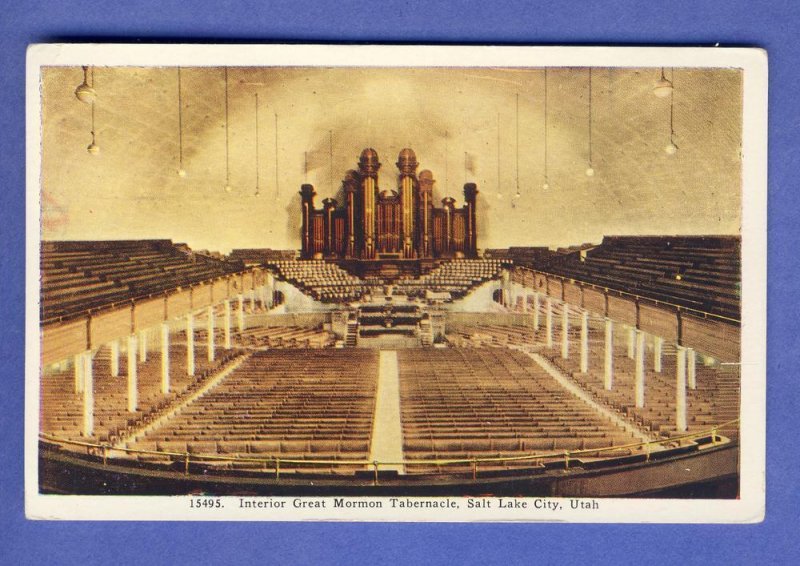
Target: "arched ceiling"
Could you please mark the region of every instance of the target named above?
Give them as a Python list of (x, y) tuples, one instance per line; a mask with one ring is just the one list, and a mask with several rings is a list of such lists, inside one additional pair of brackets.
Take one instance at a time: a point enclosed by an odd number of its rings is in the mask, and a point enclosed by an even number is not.
[[(241, 247), (298, 248), (299, 185), (307, 180), (316, 186), (320, 199), (336, 195), (344, 171), (354, 167), (361, 149), (374, 146), (382, 161), (380, 188), (395, 188), (397, 154), (405, 146), (414, 148), (421, 168), (434, 171), (438, 199), (450, 194), (460, 200), (463, 181), (477, 181), (480, 192), (480, 248), (519, 245), (561, 245), (598, 240), (605, 234), (738, 234), (741, 200), (742, 83), (738, 69), (666, 69), (674, 81), (674, 141), (680, 150), (673, 156), (663, 151), (670, 138), (670, 98), (656, 98), (651, 91), (661, 69), (594, 68), (591, 72), (591, 125), (593, 178), (585, 175), (589, 157), (589, 70), (585, 68), (550, 68), (547, 73), (547, 168), (550, 189), (543, 189), (545, 141), (544, 70), (535, 69), (228, 68), (228, 153), (231, 193), (226, 193), (225, 81), (223, 68), (185, 68), (181, 70), (183, 161), (186, 177), (179, 177), (178, 72), (176, 68), (94, 68), (95, 127), (100, 154), (90, 155), (91, 106), (77, 100), (73, 90), (84, 80), (81, 68), (49, 67), (43, 73), (43, 238), (51, 239), (171, 238), (197, 247), (223, 251)], [(256, 197), (255, 92), (259, 94), (258, 151), (260, 197)]]

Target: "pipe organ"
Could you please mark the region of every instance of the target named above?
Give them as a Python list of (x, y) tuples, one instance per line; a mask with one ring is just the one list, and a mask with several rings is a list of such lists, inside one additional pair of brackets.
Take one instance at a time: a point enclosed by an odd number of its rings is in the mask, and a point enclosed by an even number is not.
[(433, 205), (434, 178), (430, 171), (424, 170), (417, 175), (418, 162), (413, 151), (407, 148), (400, 152), (396, 165), (399, 171), (395, 189), (380, 190), (378, 175), (381, 166), (376, 150), (369, 148), (361, 152), (357, 170), (348, 170), (342, 182), (345, 203), (341, 209), (334, 198), (323, 199), (322, 209), (316, 209), (314, 203), (315, 191), (313, 185), (305, 184), (301, 186), (302, 217), (301, 258), (382, 259), (412, 259), (466, 257), (477, 257), (476, 199), (478, 191), (474, 183), (464, 184), (464, 206), (457, 207), (452, 197), (443, 198), (441, 208)]

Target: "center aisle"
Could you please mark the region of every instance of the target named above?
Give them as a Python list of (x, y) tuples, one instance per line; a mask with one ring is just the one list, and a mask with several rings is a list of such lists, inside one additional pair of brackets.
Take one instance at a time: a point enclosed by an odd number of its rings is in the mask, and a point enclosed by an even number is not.
[[(369, 460), (383, 462), (401, 462), (403, 458), (403, 437), (401, 421), (399, 386), (399, 377), (397, 351), (380, 351), (379, 370), (375, 410)], [(380, 470), (396, 470), (400, 473), (405, 473), (402, 465), (381, 466)]]

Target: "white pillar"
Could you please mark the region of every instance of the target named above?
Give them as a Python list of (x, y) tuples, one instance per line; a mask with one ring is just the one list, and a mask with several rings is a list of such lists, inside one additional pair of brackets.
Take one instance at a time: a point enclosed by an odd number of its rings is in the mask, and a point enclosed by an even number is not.
[(636, 327), (628, 327), (628, 338), (627, 355), (629, 359), (634, 359), (635, 355)]
[(136, 353), (137, 351), (137, 340), (136, 335), (131, 334), (128, 338), (127, 363), (127, 410), (130, 412), (136, 412), (138, 404), (138, 382)]
[(194, 341), (194, 318), (191, 312), (187, 314), (186, 322), (187, 360), (187, 375), (193, 376), (195, 372)]
[(539, 326), (539, 293), (535, 292), (533, 295), (534, 300), (533, 305), (533, 320), (534, 330), (538, 332)]
[(546, 327), (546, 345), (549, 349), (553, 347), (553, 326), (552, 303), (552, 299), (548, 296), (545, 303)]
[(215, 358), (214, 329), (214, 310), (213, 306), (208, 306), (207, 311), (207, 358), (209, 362), (213, 362)]
[(170, 392), (169, 352), (169, 325), (166, 321), (161, 324), (161, 392), (166, 395)]
[(84, 365), (83, 354), (76, 354), (73, 359), (74, 367), (74, 391), (77, 393), (82, 393), (84, 389), (83, 384), (83, 379)]
[(654, 371), (658, 373), (662, 373), (662, 360), (663, 342), (664, 342), (663, 338), (656, 336), (654, 339)]
[(523, 292), (523, 300), (522, 307), (523, 313), (527, 313), (529, 312), (529, 308), (528, 301), (529, 296), (528, 294)]
[(267, 300), (266, 285), (261, 285), (259, 288), (259, 299), (261, 306), (262, 311), (267, 311)]
[(237, 298), (238, 300), (237, 311), (237, 315), (238, 329), (239, 333), (243, 333), (244, 329), (244, 296), (240, 293)]
[(112, 377), (119, 377), (119, 354), (120, 356), (119, 340), (113, 340), (110, 344), (110, 369)]
[(569, 308), (568, 304), (564, 303), (562, 305), (561, 328), (561, 357), (566, 360), (569, 356)]
[(687, 429), (687, 409), (686, 386), (686, 371), (687, 353), (684, 347), (678, 345), (676, 354), (676, 430), (679, 432), (685, 432)]
[(687, 348), (686, 351), (687, 355), (688, 373), (688, 385), (689, 389), (695, 390), (697, 385), (696, 382), (696, 351), (692, 348)]
[(139, 344), (139, 362), (143, 363), (147, 361), (147, 331), (140, 332), (138, 346)]
[(224, 345), (225, 349), (231, 349), (231, 307), (230, 300), (226, 299), (223, 304), (224, 304), (224, 318), (223, 322), (224, 332)]
[(581, 314), (580, 362), (580, 369), (581, 373), (588, 373), (589, 357), (589, 338), (588, 327), (589, 315), (588, 311), (583, 310)]
[(611, 390), (613, 385), (613, 321), (607, 317), (605, 320), (605, 341), (604, 364), (604, 388), (607, 390)]
[(90, 350), (81, 355), (83, 389), (83, 435), (89, 437), (93, 435), (94, 417), (93, 379), (92, 362), (92, 354)]
[(645, 391), (644, 353), (645, 347), (645, 334), (634, 329), (635, 333), (635, 405), (638, 409), (644, 407)]
[(248, 295), (249, 293), (250, 305), (250, 311), (251, 313), (255, 312), (255, 289), (250, 289)]

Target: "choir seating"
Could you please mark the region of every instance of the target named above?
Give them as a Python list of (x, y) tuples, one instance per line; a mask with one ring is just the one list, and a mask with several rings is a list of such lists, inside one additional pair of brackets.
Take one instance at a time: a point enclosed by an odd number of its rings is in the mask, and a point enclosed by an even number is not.
[(487, 281), (500, 277), (502, 261), (495, 259), (453, 259), (445, 262), (429, 272), (414, 279), (400, 279), (395, 286), (395, 292), (413, 297), (424, 297), (427, 291), (435, 293), (449, 293), (452, 299), (460, 298), (479, 285)]
[(170, 290), (241, 270), (241, 264), (222, 261), (206, 256), (189, 253), (172, 244), (170, 240), (143, 240), (139, 241), (109, 241), (43, 242), (40, 257), (41, 281), (41, 317), (44, 322), (62, 319), (81, 314), (91, 309), (97, 309)]
[[(617, 446), (634, 442), (633, 436), (604, 418), (601, 414), (569, 393), (525, 354), (505, 348), (449, 349), (430, 350), (411, 349), (399, 351), (400, 390), (405, 454), (408, 460), (432, 460), (430, 465), (415, 465), (406, 469), (411, 472), (455, 471), (457, 466), (439, 466), (433, 460), (518, 456), (523, 454)], [(531, 459), (480, 464), (482, 469), (533, 466)]]
[[(261, 468), (273, 457), (289, 460), (365, 460), (368, 456), (374, 406), (377, 370), (377, 353), (367, 350), (276, 350), (253, 352), (246, 361), (214, 388), (184, 408), (165, 424), (129, 446), (135, 449), (164, 451), (183, 454), (187, 452), (202, 460), (203, 455), (216, 455), (242, 459), (235, 466)], [(340, 468), (353, 472), (353, 467), (327, 465), (320, 467), (301, 466), (304, 471), (336, 472)], [(283, 471), (299, 466), (286, 461), (280, 465)], [(209, 463), (230, 466), (235, 464), (209, 459)]]
[(350, 302), (358, 299), (368, 292), (369, 286), (359, 278), (352, 275), (335, 264), (322, 260), (284, 260), (268, 263), (267, 266), (275, 270), (278, 276), (299, 288), (317, 300), (324, 302)]

